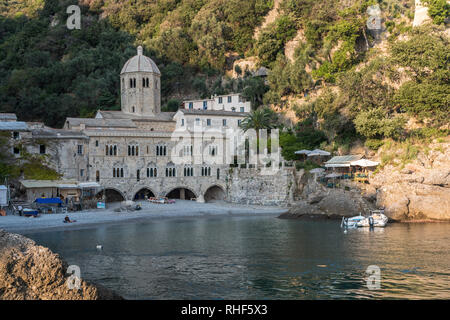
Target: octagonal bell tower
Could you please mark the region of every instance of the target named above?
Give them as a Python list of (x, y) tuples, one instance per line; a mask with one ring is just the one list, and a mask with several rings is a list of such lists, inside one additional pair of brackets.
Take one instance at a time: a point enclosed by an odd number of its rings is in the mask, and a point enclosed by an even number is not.
[(137, 49), (137, 55), (128, 60), (125, 64), (120, 74), (121, 90), (121, 106), (122, 112), (139, 116), (153, 116), (161, 112), (160, 91), (160, 78), (161, 74), (158, 68), (152, 59), (143, 55), (143, 49), (140, 45)]

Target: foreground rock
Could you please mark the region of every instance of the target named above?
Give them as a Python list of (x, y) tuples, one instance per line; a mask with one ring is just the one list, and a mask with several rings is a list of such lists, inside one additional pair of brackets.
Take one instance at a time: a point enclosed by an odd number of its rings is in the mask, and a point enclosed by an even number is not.
[(123, 299), (110, 290), (100, 286), (91, 284), (81, 279), (80, 290), (69, 289), (67, 282), (68, 276), (66, 272), (68, 266), (66, 262), (47, 248), (38, 245), (33, 241), (21, 235), (8, 233), (0, 230), (0, 300), (102, 300)]

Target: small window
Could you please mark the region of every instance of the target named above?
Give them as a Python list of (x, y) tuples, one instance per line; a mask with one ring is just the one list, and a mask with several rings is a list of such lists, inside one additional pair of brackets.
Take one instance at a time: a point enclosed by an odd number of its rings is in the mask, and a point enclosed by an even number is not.
[(230, 96), (227, 97), (227, 102), (230, 103), (232, 102), (232, 97)]
[(184, 119), (181, 119), (181, 126), (184, 126)]
[(100, 180), (100, 173), (97, 169), (96, 174), (96, 181), (99, 182)]
[(200, 125), (200, 118), (196, 118), (195, 121), (196, 121), (196, 125)]
[(227, 120), (225, 119), (223, 119), (223, 126), (226, 126), (227, 124)]
[(219, 97), (218, 102), (220, 104), (224, 103), (223, 102), (223, 98), (221, 97)]
[(77, 153), (78, 155), (82, 155), (83, 153), (83, 146), (81, 145), (77, 145)]
[(40, 154), (45, 154), (46, 152), (46, 146), (44, 145), (40, 145)]
[(242, 125), (241, 124), (241, 120), (237, 120), (238, 126)]
[(220, 170), (218, 167), (217, 172), (217, 179), (220, 179)]
[(193, 109), (193, 102), (189, 102), (189, 109)]
[(136, 172), (136, 177), (137, 181), (140, 181), (140, 172), (139, 168)]
[(207, 101), (203, 101), (203, 109), (206, 110), (207, 110)]
[(211, 126), (211, 119), (207, 119), (207, 126)]
[(99, 142), (97, 139), (95, 142), (95, 146), (98, 147), (99, 146)]
[(135, 107), (133, 105), (132, 109), (132, 113), (135, 113)]
[(17, 140), (18, 138), (19, 140), (20, 135), (19, 137), (19, 132), (13, 132), (13, 138)]
[(80, 169), (80, 177), (83, 177), (84, 175), (84, 169)]
[(245, 112), (244, 107), (240, 107), (240, 112)]

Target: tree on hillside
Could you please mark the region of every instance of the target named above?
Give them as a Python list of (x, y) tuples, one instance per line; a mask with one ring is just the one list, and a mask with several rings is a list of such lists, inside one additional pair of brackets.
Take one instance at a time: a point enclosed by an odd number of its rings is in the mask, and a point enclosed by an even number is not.
[[(259, 164), (259, 152), (260, 130), (267, 129), (269, 130), (277, 126), (278, 120), (277, 114), (272, 110), (267, 107), (262, 107), (253, 111), (244, 118), (239, 126), (246, 132), (252, 129), (256, 130), (256, 140), (257, 164)], [(247, 141), (246, 144), (247, 147)]]

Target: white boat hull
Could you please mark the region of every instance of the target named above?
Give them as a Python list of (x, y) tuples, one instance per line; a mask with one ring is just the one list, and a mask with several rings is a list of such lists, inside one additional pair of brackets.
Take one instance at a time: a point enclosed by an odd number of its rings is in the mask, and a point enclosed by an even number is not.
[(377, 210), (374, 214), (373, 212), (367, 217), (365, 217), (361, 215), (352, 217), (350, 218), (343, 218), (341, 223), (341, 227), (349, 228), (366, 227), (385, 227), (388, 221), (388, 218), (384, 214)]
[(370, 226), (377, 227), (385, 227), (388, 221), (388, 217), (381, 213), (375, 213), (377, 214), (372, 214), (372, 215), (357, 223), (358, 228), (359, 227), (372, 227)]

